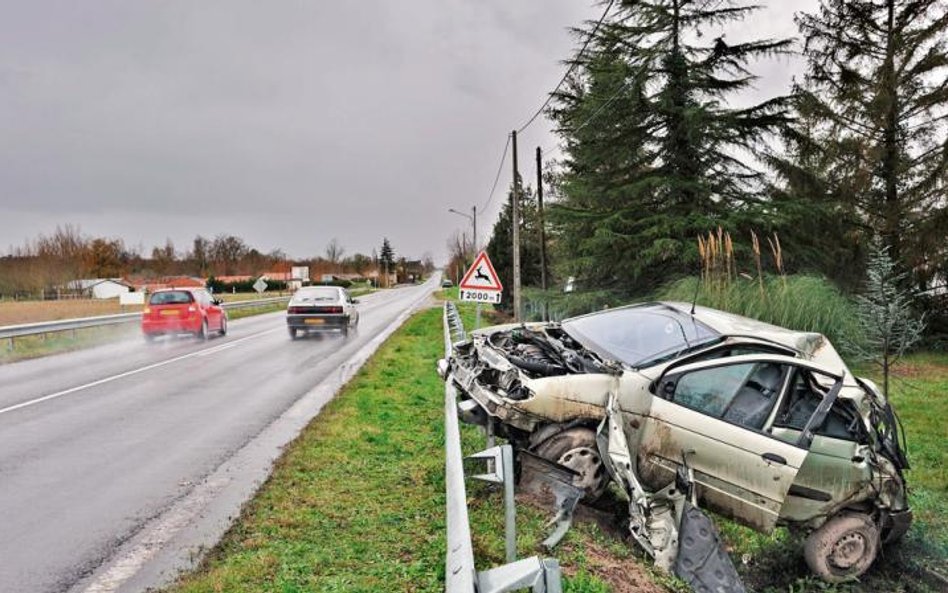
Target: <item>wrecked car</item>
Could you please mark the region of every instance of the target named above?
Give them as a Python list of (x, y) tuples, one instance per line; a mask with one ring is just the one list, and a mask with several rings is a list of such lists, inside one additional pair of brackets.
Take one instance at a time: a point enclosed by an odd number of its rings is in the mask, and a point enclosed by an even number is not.
[(908, 468), (900, 426), (891, 405), (870, 380), (854, 377), (829, 341), (820, 334), (793, 331), (728, 313), (684, 303), (661, 302), (611, 309), (557, 322), (497, 326), (473, 332), (470, 338), (454, 345), (452, 356), (442, 364), (442, 376), (457, 388), (461, 420), (488, 426), (518, 449), (567, 469), (587, 499), (597, 499), (614, 480), (630, 499), (629, 529), (636, 540), (662, 567), (671, 570), (685, 553), (686, 537), (679, 538), (692, 506), (704, 507), (765, 533), (782, 524), (807, 533), (803, 553), (812, 572), (832, 583), (856, 577), (869, 569), (882, 544), (900, 539), (912, 522), (903, 472)]

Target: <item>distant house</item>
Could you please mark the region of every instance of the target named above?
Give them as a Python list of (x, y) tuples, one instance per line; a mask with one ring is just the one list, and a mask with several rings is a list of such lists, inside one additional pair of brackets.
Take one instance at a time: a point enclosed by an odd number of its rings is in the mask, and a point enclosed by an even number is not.
[(255, 280), (255, 277), (251, 275), (225, 275), (223, 276), (215, 276), (214, 279), (219, 282), (225, 284), (231, 284), (247, 282), (251, 282)]
[(151, 292), (162, 289), (169, 288), (202, 288), (206, 286), (206, 280), (200, 278), (189, 276), (170, 276), (164, 277), (137, 280), (132, 282), (136, 291)]
[(132, 289), (132, 285), (119, 278), (96, 278), (94, 279), (78, 279), (70, 282), (58, 292), (61, 292), (84, 298), (104, 299), (115, 298), (121, 294), (129, 292)]
[(280, 282), (285, 282), (288, 290), (298, 290), (304, 283), (308, 283), (310, 279), (309, 272), (309, 267), (305, 266), (294, 266), (286, 271), (279, 271), (275, 270), (264, 273), (261, 277), (265, 280), (270, 280)]

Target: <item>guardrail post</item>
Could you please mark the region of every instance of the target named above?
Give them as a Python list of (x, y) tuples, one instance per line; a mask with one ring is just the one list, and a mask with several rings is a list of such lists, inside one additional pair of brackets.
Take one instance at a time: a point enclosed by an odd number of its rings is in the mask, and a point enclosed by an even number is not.
[(516, 560), (516, 511), (514, 493), (514, 473), (512, 447), (508, 445), (501, 448), (502, 455), (501, 460), (503, 466), (505, 501), (505, 528), (506, 550), (506, 559), (509, 564)]

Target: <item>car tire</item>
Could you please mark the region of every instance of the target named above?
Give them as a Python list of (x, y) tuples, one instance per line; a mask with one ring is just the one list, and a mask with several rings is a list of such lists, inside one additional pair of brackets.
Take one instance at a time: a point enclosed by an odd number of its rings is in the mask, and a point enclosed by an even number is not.
[(298, 336), (298, 334), (297, 329), (293, 328), (294, 327), (289, 327), (288, 330), (289, 335), (291, 339), (292, 340), (296, 340)]
[(209, 337), (208, 324), (206, 318), (202, 322), (201, 327), (196, 334), (197, 339), (206, 341)]
[(349, 320), (347, 319), (345, 323), (341, 328), (341, 332), (343, 336), (348, 336), (349, 330)]
[(830, 583), (839, 583), (855, 579), (864, 573), (876, 558), (880, 545), (880, 532), (878, 527), (868, 515), (852, 512), (837, 515), (831, 518), (819, 528), (809, 535), (804, 545), (804, 554), (807, 564), (812, 572), (821, 579)]
[(610, 478), (599, 453), (594, 431), (588, 428), (576, 427), (557, 433), (537, 445), (535, 449), (536, 454), (544, 458), (574, 470), (580, 474), (574, 479), (573, 484), (584, 489), (586, 493), (584, 499), (592, 501), (601, 497), (608, 485)]
[(220, 323), (219, 334), (222, 337), (227, 335), (227, 326), (228, 322), (227, 317), (223, 316), (222, 315)]

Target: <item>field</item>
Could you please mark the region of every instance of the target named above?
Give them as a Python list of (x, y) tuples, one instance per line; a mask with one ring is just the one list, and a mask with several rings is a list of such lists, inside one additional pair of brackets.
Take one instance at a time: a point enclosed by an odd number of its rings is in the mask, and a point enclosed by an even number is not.
[[(117, 298), (112, 299), (76, 299), (52, 301), (18, 301), (6, 300), (0, 301), (0, 326), (40, 322), (74, 318), (125, 313), (140, 311), (143, 307), (138, 305), (124, 306), (120, 305)], [(219, 296), (226, 302), (249, 300), (261, 297), (255, 293), (227, 293)], [(279, 293), (266, 293), (263, 298), (278, 297)]]
[[(432, 592), (444, 590), (443, 385), (433, 369), (441, 353), (440, 309), (417, 314), (386, 343), (354, 379), (286, 451), (269, 480), (199, 570), (167, 589), (169, 593), (227, 592), (391, 591)], [(902, 367), (894, 398), (907, 429), (913, 470), (909, 474), (918, 520), (902, 546), (891, 549), (861, 582), (830, 587), (807, 576), (797, 540), (783, 530), (767, 538), (722, 520), (718, 522), (749, 588), (760, 593), (823, 591), (843, 593), (872, 592), (932, 593), (945, 590), (934, 571), (943, 571), (947, 552), (945, 510), (948, 499), (944, 442), (946, 434), (940, 419), (948, 412), (948, 355), (914, 356)], [(597, 509), (588, 509), (554, 553), (565, 570), (564, 591), (576, 593), (687, 591), (684, 585), (656, 572), (627, 542), (614, 514), (624, 503), (614, 498)], [(469, 480), (468, 489), (475, 553), (480, 570), (504, 563), (502, 498), (498, 490)], [(523, 501), (518, 502), (518, 557), (540, 554), (539, 543), (546, 535), (546, 513)], [(483, 436), (474, 428), (462, 426), (463, 450), (467, 455), (483, 448)], [(463, 306), (466, 327), (473, 326), (473, 307)]]

